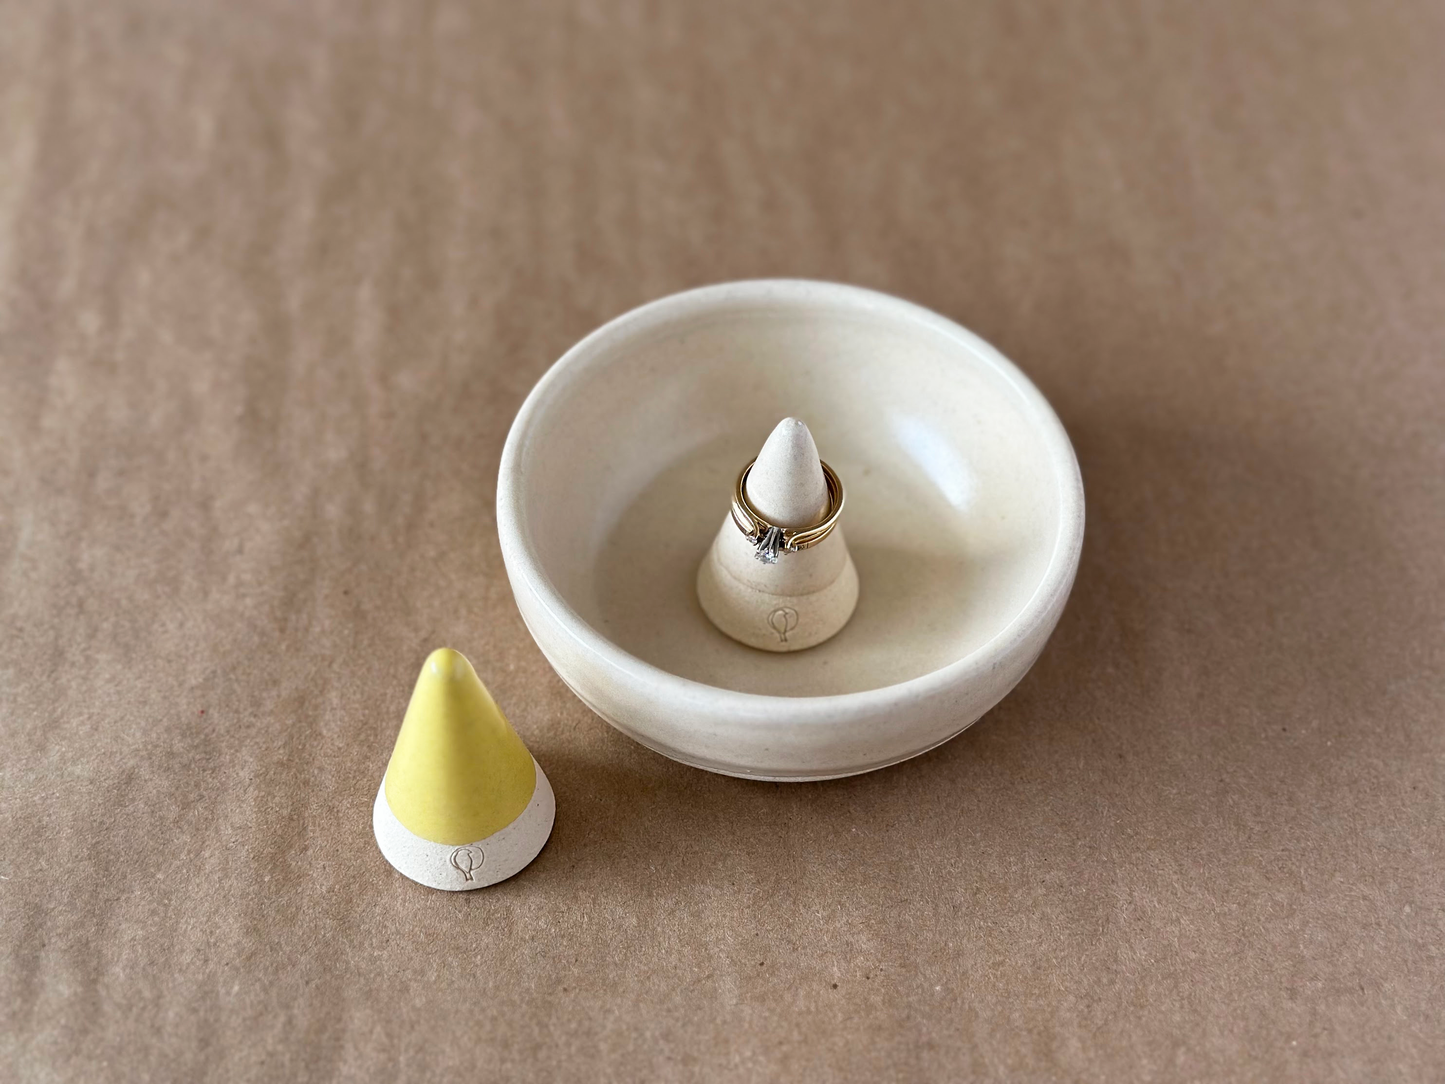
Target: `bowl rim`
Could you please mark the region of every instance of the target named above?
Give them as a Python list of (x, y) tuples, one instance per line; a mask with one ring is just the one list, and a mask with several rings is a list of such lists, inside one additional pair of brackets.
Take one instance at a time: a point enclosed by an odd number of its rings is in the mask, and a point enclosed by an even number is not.
[[(652, 699), (705, 706), (710, 714), (749, 718), (789, 725), (835, 723), (844, 705), (856, 711), (885, 708), (904, 700), (932, 699), (999, 665), (1072, 588), (1082, 546), (1084, 523), (1084, 492), (1076, 456), (1063, 425), (1044, 396), (1014, 363), (976, 334), (923, 306), (865, 287), (815, 280), (782, 278), (730, 281), (693, 288), (650, 301), (607, 321), (568, 349), (541, 377), (521, 405), (509, 431), (499, 465), (496, 505), (499, 542), (510, 574), (520, 579), (570, 640), (608, 666), (651, 688)], [(853, 692), (797, 697), (748, 692), (710, 684), (675, 674), (628, 652), (589, 625), (560, 593), (538, 561), (527, 521), (520, 478), (541, 415), (574, 375), (590, 369), (620, 340), (643, 337), (680, 318), (781, 304), (831, 304), (915, 323), (952, 341), (992, 368), (1017, 392), (1032, 418), (1059, 481), (1060, 515), (1052, 553), (1035, 590), (1013, 618), (987, 641), (947, 665), (901, 682)]]

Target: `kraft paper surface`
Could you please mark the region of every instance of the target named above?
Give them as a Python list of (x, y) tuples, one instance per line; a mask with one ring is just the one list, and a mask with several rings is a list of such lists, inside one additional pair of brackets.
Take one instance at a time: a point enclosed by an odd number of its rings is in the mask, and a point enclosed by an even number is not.
[[(1430, 3), (906, 3), (10, 2), (0, 1), (0, 1073), (4, 1081), (1441, 1080), (1445, 1073), (1445, 7)], [(1049, 647), (1016, 692), (960, 738), (906, 765), (838, 783), (773, 786), (710, 775), (655, 756), (595, 718), (552, 673), (519, 620), (500, 559), (493, 506), (500, 449), (522, 397), (570, 343), (630, 307), (692, 285), (768, 275), (856, 282), (922, 303), (980, 333), (1020, 364), (1053, 403), (1076, 445), (1089, 502), (1087, 535), (1074, 596)], [(494, 889), (443, 895), (402, 879), (376, 851), (369, 810), (422, 660), (442, 644), (469, 656), (557, 789), (557, 828), (533, 866)]]

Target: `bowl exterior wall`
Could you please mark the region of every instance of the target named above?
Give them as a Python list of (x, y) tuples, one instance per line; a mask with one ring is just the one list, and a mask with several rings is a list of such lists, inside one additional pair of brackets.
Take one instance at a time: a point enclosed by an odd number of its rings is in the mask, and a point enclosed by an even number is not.
[(582, 702), (620, 732), (673, 760), (721, 774), (772, 781), (806, 781), (846, 777), (882, 768), (927, 752), (961, 733), (997, 704), (1023, 679), (1042, 651), (1062, 613), (1072, 585), (1072, 575), (1051, 601), (1043, 618), (1026, 629), (984, 669), (918, 693), (902, 685), (862, 694), (814, 698), (752, 697), (693, 683), (682, 697), (671, 689), (664, 700), (649, 666), (620, 666), (569, 636), (548, 613), (503, 545), (503, 557), (523, 620), (551, 666)]

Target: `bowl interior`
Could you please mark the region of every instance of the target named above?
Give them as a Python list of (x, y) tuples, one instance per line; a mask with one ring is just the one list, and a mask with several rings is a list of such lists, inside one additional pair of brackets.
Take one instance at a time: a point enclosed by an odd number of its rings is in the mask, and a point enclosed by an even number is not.
[[(1040, 396), (984, 343), (908, 305), (870, 303), (862, 290), (838, 298), (800, 294), (653, 307), (609, 326), (576, 348), (539, 394), (518, 459), (522, 533), (541, 570), (584, 623), (623, 650), (672, 674), (731, 690), (785, 696), (842, 694), (891, 685), (935, 671), (976, 651), (1009, 626), (1039, 588), (1054, 556), (1068, 485), (1058, 452), (1063, 433)], [(732, 481), (778, 421), (789, 414), (808, 422), (822, 454), (848, 486), (843, 529), (860, 577), (859, 607), (844, 630), (821, 646), (793, 654), (766, 653), (737, 644), (708, 622), (695, 596), (696, 567), (726, 518)]]

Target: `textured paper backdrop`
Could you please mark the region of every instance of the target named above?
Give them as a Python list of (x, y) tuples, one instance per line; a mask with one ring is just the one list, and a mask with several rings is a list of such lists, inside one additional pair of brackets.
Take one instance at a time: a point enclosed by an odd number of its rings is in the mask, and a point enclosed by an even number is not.
[[(0, 24), (0, 1072), (5, 1080), (759, 1080), (763, 1079), (1438, 1080), (1445, 1075), (1445, 74), (1445, 7), (1411, 2), (618, 4), (215, 2), (6, 3)], [(850, 782), (777, 786), (715, 777), (665, 761), (608, 729), (565, 690), (525, 634), (504, 579), (492, 513), (498, 455), (521, 397), (569, 343), (627, 307), (697, 283), (766, 275), (812, 276), (878, 287), (935, 308), (999, 344), (1050, 396), (1077, 445), (1090, 507), (1075, 596), (1049, 649), (1018, 691), (965, 736), (914, 762)], [(553, 841), (526, 874), (485, 893), (437, 895), (393, 874), (371, 842), (369, 806), (421, 659), (443, 643), (472, 657), (557, 785), (560, 808)]]

